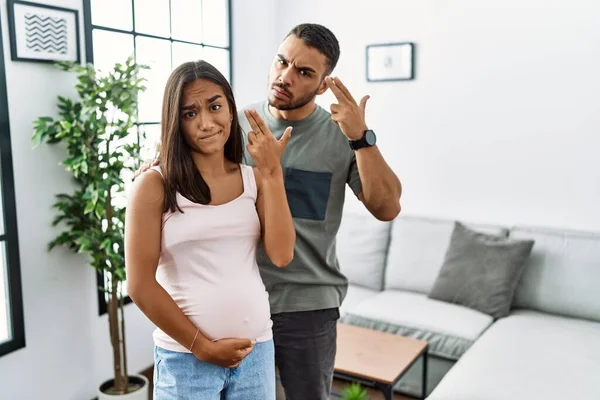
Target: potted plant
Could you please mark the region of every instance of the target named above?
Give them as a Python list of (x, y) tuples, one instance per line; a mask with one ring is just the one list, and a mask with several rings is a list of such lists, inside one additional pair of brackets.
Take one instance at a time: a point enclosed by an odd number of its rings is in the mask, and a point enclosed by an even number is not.
[(144, 376), (128, 374), (123, 301), (123, 284), (126, 278), (124, 256), (125, 188), (125, 175), (129, 171), (132, 175), (139, 157), (140, 148), (137, 138), (132, 141), (132, 130), (136, 123), (138, 96), (145, 88), (140, 73), (141, 69), (147, 67), (136, 64), (132, 57), (124, 63), (115, 65), (113, 69), (104, 74), (91, 66), (68, 62), (62, 62), (55, 64), (62, 70), (77, 74), (76, 89), (80, 99), (74, 100), (58, 95), (59, 118), (42, 117), (34, 121), (33, 143), (64, 144), (68, 155), (61, 163), (72, 175), (75, 186), (73, 192), (57, 194), (54, 206), (56, 210), (53, 226), (60, 225), (65, 229), (47, 245), (49, 251), (58, 246), (65, 246), (75, 252), (88, 255), (93, 268), (108, 279), (103, 289), (108, 299), (108, 322), (112, 347), (114, 377), (99, 386), (99, 399), (148, 399), (148, 381)]
[(342, 400), (368, 400), (368, 395), (367, 390), (361, 387), (360, 383), (352, 383), (344, 388), (342, 392)]

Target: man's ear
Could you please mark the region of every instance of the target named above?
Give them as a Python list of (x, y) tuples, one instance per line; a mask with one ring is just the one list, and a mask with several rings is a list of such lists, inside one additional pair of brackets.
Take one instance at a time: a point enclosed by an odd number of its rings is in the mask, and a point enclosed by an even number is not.
[(320, 95), (324, 94), (327, 90), (329, 88), (325, 78), (326, 78), (325, 76), (322, 80), (322, 82), (318, 89), (317, 94)]

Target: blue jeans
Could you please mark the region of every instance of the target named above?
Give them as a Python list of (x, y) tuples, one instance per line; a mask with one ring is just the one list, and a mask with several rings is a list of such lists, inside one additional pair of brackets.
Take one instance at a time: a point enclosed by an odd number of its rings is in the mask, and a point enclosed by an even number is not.
[(226, 368), (198, 360), (193, 354), (169, 351), (159, 347), (155, 347), (154, 387), (154, 400), (249, 400), (253, 399), (268, 400), (275, 400), (275, 382), (274, 347), (273, 340), (257, 343), (249, 355), (235, 368)]

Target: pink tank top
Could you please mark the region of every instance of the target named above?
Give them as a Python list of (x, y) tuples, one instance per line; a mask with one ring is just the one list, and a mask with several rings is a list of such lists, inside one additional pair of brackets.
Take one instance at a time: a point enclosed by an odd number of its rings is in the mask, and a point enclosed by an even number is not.
[[(261, 232), (260, 222), (256, 208), (257, 189), (252, 166), (240, 165), (244, 189), (242, 195), (227, 203), (220, 205), (203, 205), (192, 202), (178, 193), (177, 202), (183, 212), (167, 212), (163, 215), (160, 258), (156, 276), (157, 280), (171, 296), (186, 315), (206, 337), (212, 340), (227, 338), (241, 338), (254, 339), (260, 342), (272, 339), (272, 326), (268, 296), (260, 275), (255, 256), (257, 246)], [(159, 329), (153, 333), (155, 345), (171, 351), (190, 352)], [(159, 167), (152, 167), (158, 172), (162, 174)]]

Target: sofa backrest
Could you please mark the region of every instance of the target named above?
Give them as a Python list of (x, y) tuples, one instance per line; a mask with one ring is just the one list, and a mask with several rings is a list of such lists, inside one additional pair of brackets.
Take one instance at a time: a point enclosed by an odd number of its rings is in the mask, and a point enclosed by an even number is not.
[(389, 235), (391, 223), (379, 221), (369, 214), (364, 215), (360, 214), (344, 213), (337, 236), (337, 255), (342, 273), (347, 277), (350, 283), (375, 290), (382, 290), (386, 256), (389, 242)]
[[(400, 214), (393, 222), (386, 266), (384, 284), (386, 289), (395, 289), (406, 290), (426, 294), (430, 292), (442, 266), (454, 226), (454, 221), (449, 219), (438, 219), (415, 216), (409, 216)], [(507, 235), (508, 231), (505, 227), (476, 224), (464, 222), (470, 228), (482, 232), (503, 235)]]
[(516, 238), (530, 238), (536, 240), (532, 252), (528, 259), (520, 281), (518, 285), (513, 303), (514, 307), (527, 308), (549, 313), (600, 321), (600, 235), (565, 231), (522, 227), (511, 228), (510, 236)]

